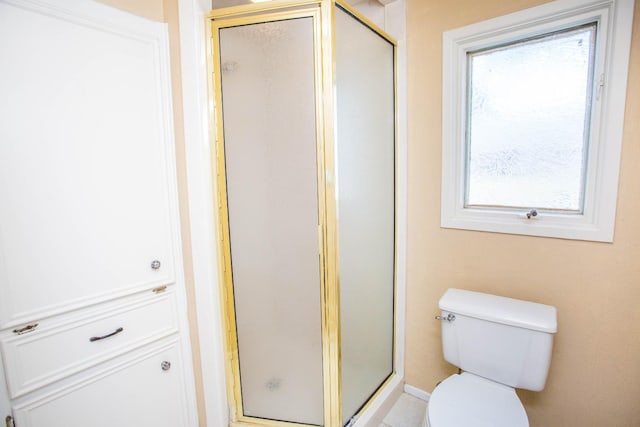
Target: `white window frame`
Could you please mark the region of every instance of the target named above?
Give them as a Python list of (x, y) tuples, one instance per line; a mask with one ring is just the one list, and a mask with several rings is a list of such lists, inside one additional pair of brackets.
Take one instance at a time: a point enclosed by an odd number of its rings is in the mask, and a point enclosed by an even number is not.
[[(607, 242), (613, 242), (628, 69), (634, 0), (558, 0), (539, 6), (443, 33), (442, 166), (442, 196), (441, 227), (448, 228)], [(529, 210), (465, 207), (465, 190), (467, 98), (467, 53), (555, 32), (594, 21), (598, 22), (594, 79), (594, 88), (585, 185), (583, 213), (562, 213), (540, 210), (537, 216), (526, 217)]]

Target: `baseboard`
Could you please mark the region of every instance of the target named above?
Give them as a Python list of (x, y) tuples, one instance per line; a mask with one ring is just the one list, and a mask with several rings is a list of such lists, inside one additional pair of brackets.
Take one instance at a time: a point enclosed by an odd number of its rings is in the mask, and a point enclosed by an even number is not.
[(423, 400), (427, 402), (429, 401), (431, 395), (430, 393), (418, 388), (405, 383), (404, 388), (404, 392), (411, 395), (415, 397)]
[(395, 376), (391, 380), (380, 392), (369, 407), (361, 413), (354, 426), (352, 427), (378, 427), (382, 422), (387, 413), (388, 413), (396, 402), (403, 391), (403, 378), (399, 376)]

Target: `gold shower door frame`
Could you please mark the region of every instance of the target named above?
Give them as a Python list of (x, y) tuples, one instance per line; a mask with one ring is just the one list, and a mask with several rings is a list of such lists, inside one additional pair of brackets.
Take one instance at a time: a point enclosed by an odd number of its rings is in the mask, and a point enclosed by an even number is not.
[[(395, 130), (394, 153), (397, 153), (398, 126), (397, 113), (397, 42), (367, 18), (341, 0), (275, 0), (275, 1), (223, 8), (211, 12), (207, 18), (208, 66), (212, 77), (209, 81), (209, 93), (211, 140), (216, 142), (212, 151), (213, 187), (216, 191), (215, 207), (219, 250), (218, 264), (221, 280), (221, 294), (223, 314), (226, 377), (230, 414), (230, 426), (243, 426), (306, 427), (310, 425), (245, 416), (243, 410), (231, 260), (231, 252), (227, 198), (222, 96), (219, 30), (224, 28), (301, 18), (312, 18), (314, 47), (315, 74), (316, 148), (320, 263), (322, 360), (324, 410), (324, 427), (342, 427), (342, 395), (341, 378), (340, 305), (337, 200), (334, 178), (336, 174), (334, 106), (335, 70), (335, 6), (339, 7), (393, 45), (394, 79), (394, 114)], [(364, 412), (395, 375), (395, 334), (397, 313), (395, 306), (397, 267), (397, 219), (394, 225), (394, 263), (393, 358), (391, 374), (378, 388), (355, 416)], [(396, 177), (394, 207), (397, 213), (397, 181)], [(397, 154), (394, 168), (397, 172)]]

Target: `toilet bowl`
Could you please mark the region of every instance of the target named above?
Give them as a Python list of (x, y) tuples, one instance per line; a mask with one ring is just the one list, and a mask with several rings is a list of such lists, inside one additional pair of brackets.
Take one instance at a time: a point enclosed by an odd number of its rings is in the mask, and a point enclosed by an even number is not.
[(465, 372), (448, 377), (436, 386), (430, 398), (424, 421), (424, 427), (528, 427), (529, 423), (525, 409), (515, 392), (515, 387), (539, 392), (544, 388), (550, 364), (553, 336), (557, 331), (557, 315), (555, 307), (547, 305), (476, 292), (450, 288), (439, 301), (439, 307), (443, 312), (435, 318), (442, 323), (442, 336), (444, 359)]
[(464, 372), (466, 373), (452, 375), (439, 384), (430, 397), (428, 410), (425, 417), (425, 426), (430, 427), (529, 427), (528, 419), (523, 406), (513, 388)]

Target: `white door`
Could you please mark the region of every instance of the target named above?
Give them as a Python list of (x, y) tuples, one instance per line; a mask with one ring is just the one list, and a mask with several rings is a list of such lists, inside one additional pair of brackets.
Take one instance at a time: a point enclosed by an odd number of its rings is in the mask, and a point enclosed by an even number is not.
[[(170, 107), (161, 44), (166, 41), (166, 26), (122, 13), (107, 13), (113, 22), (96, 22), (29, 2), (0, 1), (0, 158), (0, 288), (0, 328), (6, 328), (88, 304), (102, 301), (175, 280), (171, 236), (171, 210), (168, 193), (169, 184), (165, 162), (172, 140)], [(64, 3), (84, 9), (97, 6), (85, 1)], [(160, 261), (159, 268), (152, 268), (152, 261)]]

